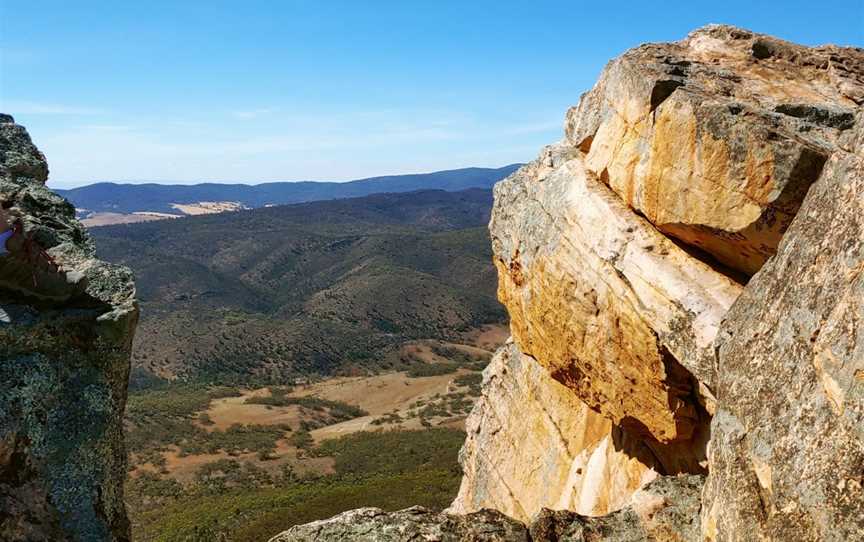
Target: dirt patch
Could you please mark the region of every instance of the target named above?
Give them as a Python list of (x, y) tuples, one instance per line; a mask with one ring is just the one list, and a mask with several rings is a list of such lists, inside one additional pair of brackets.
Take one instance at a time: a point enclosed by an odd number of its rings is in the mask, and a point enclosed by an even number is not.
[(164, 213), (139, 212), (128, 214), (124, 213), (98, 212), (89, 215), (80, 221), (87, 227), (95, 227), (122, 224), (128, 224), (175, 218), (179, 218), (181, 216)]
[[(290, 395), (299, 396), (315, 395), (326, 399), (354, 404), (367, 411), (373, 417), (401, 409), (415, 401), (430, 397), (437, 393), (446, 393), (448, 386), (459, 373), (417, 378), (410, 378), (403, 372), (364, 377), (346, 377), (336, 378), (298, 388)], [(340, 423), (336, 425), (350, 424), (366, 417)]]
[(493, 352), (500, 346), (505, 343), (510, 335), (509, 324), (489, 324), (470, 331), (465, 334), (465, 338), (466, 342), (482, 349)]
[(224, 430), (234, 424), (246, 424), (271, 425), (288, 424), (295, 430), (303, 419), (301, 408), (295, 405), (280, 407), (256, 404), (245, 404), (246, 399), (253, 397), (263, 397), (271, 395), (268, 387), (252, 390), (244, 390), (240, 396), (217, 399), (212, 401), (209, 408), (206, 412), (214, 425), (201, 426), (209, 430), (215, 429)]

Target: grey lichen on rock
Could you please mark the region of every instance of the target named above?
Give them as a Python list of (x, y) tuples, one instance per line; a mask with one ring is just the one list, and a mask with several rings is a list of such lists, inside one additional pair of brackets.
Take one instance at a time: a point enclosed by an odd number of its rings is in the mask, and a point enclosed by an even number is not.
[(710, 476), (705, 491), (703, 522), (706, 540), (733, 540), (750, 535), (776, 540), (864, 540), (864, 158), (864, 119), (859, 111), (856, 132), (849, 134), (848, 151), (838, 150), (826, 164), (820, 179), (814, 184), (781, 243), (776, 256), (759, 271), (727, 315), (717, 339), (718, 386), (717, 397), (720, 408), (713, 421), (710, 449)]
[(443, 542), (529, 542), (527, 530), (524, 525), (511, 519), (498, 511), (486, 510), (466, 515), (451, 515), (437, 513), (421, 507), (414, 507), (391, 513), (375, 508), (363, 508), (349, 511), (328, 519), (294, 527), (272, 538), (269, 542), (328, 542), (342, 540), (360, 542), (402, 542), (412, 540), (425, 540)]
[(326, 542), (343, 541), (364, 542), (404, 542), (422, 540), (441, 542), (596, 542), (601, 540), (619, 542), (696, 542), (699, 538), (699, 495), (704, 479), (699, 475), (682, 475), (659, 478), (638, 492), (627, 507), (613, 514), (598, 518), (584, 516), (565, 510), (542, 509), (526, 524), (518, 522), (495, 510), (486, 509), (462, 515), (438, 513), (419, 507), (389, 513), (375, 508), (365, 508), (348, 511), (332, 518), (294, 527), (272, 538), (269, 542)]
[(8, 215), (17, 217), (19, 231), (6, 244), (9, 251), (0, 256), (0, 511), (0, 540), (73, 540), (78, 541), (129, 540), (129, 527), (123, 500), (126, 459), (122, 430), (131, 344), (138, 315), (133, 279), (130, 270), (98, 261), (91, 238), (75, 217), (74, 207), (45, 186), (48, 174), (47, 163), (22, 126), (16, 124), (10, 115), (0, 115), (0, 203)]

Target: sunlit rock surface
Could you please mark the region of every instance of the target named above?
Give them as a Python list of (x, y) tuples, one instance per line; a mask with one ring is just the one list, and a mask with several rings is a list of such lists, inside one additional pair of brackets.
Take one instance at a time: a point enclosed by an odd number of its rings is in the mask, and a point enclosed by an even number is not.
[(621, 198), (663, 232), (702, 249), (733, 268), (752, 274), (773, 254), (810, 184), (818, 177), (839, 133), (853, 125), (855, 112), (862, 101), (860, 75), (864, 53), (833, 47), (813, 49), (729, 27), (704, 27), (679, 43), (643, 45), (610, 62), (597, 84), (567, 116), (567, 143), (587, 151), (586, 166)]
[(571, 389), (578, 398), (630, 432), (662, 442), (690, 440), (704, 421), (698, 412), (694, 374), (710, 381), (713, 367), (704, 363), (722, 316), (742, 290), (740, 284), (687, 253), (626, 206), (609, 188), (585, 169), (582, 157), (569, 155), (559, 146), (547, 149), (538, 160), (496, 185), (491, 231), (499, 279), (499, 297), (510, 313), (512, 334), (520, 349), (543, 365), (554, 379)]
[(639, 442), (613, 426), (610, 420), (593, 411), (564, 386), (551, 378), (535, 360), (520, 353), (512, 342), (500, 349), (484, 373), (483, 395), (466, 423), (467, 439), (461, 454), (464, 475), (459, 496), (448, 511), (461, 514), (491, 507), (521, 521), (528, 521), (543, 508), (571, 510), (583, 515), (602, 515), (626, 505), (634, 491), (656, 477), (655, 456)]
[(808, 48), (732, 27), (714, 25), (699, 29), (678, 43), (641, 45), (609, 63), (596, 84), (566, 116), (564, 139), (543, 149), (539, 157), (497, 185), (490, 229), (499, 280), (499, 298), (510, 313), (512, 338), (485, 372), (483, 394), (467, 422), (468, 436), (460, 458), (466, 476), (451, 512), (467, 512), (489, 507), (526, 522), (530, 540), (864, 540), (864, 100), (864, 50), (831, 46)]

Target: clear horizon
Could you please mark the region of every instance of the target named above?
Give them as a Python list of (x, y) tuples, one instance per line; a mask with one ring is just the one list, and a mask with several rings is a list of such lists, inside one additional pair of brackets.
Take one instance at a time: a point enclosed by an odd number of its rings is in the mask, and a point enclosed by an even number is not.
[(817, 10), (805, 2), (734, 2), (696, 6), (689, 2), (671, 2), (661, 10), (652, 5), (585, 5), (548, 1), (526, 5), (514, 2), (434, 3), (378, 2), (375, 9), (355, 2), (212, 2), (152, 2), (144, 4), (42, 2), (29, 4), (0, 0), (0, 111), (14, 115), (49, 159), (51, 187), (66, 188), (99, 182), (195, 184), (205, 182), (260, 183), (282, 181), (335, 181), (473, 167), (495, 167), (532, 160), (544, 145), (561, 136), (564, 113), (592, 85), (606, 61), (643, 42), (680, 40), (692, 30), (710, 23), (732, 24), (803, 44), (864, 45), (864, 3), (857, 1), (826, 2)]
[(196, 182), (175, 182), (170, 180), (156, 181), (145, 179), (105, 180), (96, 180), (69, 187), (65, 186), (60, 186), (49, 180), (52, 187), (58, 189), (65, 189), (78, 188), (95, 184), (107, 183), (121, 185), (140, 185), (153, 184), (169, 186), (192, 186), (202, 184), (216, 184), (235, 185), (256, 186), (265, 184), (282, 183), (344, 183), (391, 177), (431, 174), (449, 171), (474, 168), (483, 169), (502, 169), (508, 166), (525, 163), (519, 162), (508, 163), (497, 166), (470, 166), (451, 168), (440, 170), (416, 171), (407, 171), (402, 173), (378, 175), (356, 178), (334, 180), (324, 179), (287, 179), (257, 182), (237, 180), (211, 180)]

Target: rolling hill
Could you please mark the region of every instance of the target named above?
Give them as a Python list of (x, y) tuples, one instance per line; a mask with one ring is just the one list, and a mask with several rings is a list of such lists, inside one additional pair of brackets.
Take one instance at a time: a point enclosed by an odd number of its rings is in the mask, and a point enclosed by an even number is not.
[(418, 338), (452, 338), (479, 325), (505, 321), (505, 314), (495, 297), (496, 282), (486, 226), (492, 202), (490, 190), (473, 189), (459, 192), (425, 191), (316, 202), (92, 229), (101, 258), (130, 266), (136, 273), (143, 318), (135, 340), (133, 367), (165, 377), (277, 380), (311, 374), (356, 373), (399, 365), (398, 344)]
[(177, 204), (197, 204), (201, 202), (233, 202), (248, 208), (344, 198), (360, 197), (376, 193), (391, 193), (433, 189), (457, 191), (473, 188), (488, 188), (520, 167), (519, 163), (499, 168), (466, 168), (428, 173), (377, 177), (345, 182), (276, 182), (253, 185), (208, 183), (192, 185), (140, 184), (122, 184), (103, 182), (67, 190), (55, 190), (68, 199), (78, 208), (100, 213), (105, 212), (128, 214), (141, 212), (178, 214)]

